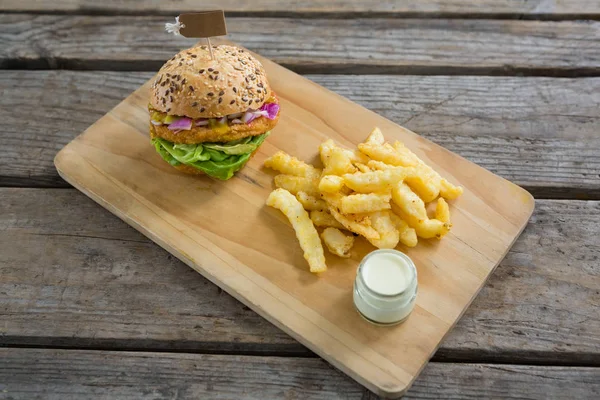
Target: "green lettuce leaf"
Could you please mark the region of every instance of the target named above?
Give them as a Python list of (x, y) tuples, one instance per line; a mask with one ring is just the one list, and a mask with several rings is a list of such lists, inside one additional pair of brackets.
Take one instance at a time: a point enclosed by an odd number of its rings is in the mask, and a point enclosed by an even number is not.
[(187, 164), (199, 161), (205, 161), (210, 159), (209, 155), (205, 153), (204, 148), (201, 146), (185, 144), (177, 144), (165, 141), (161, 144), (172, 156), (174, 158), (181, 163)]
[(264, 141), (270, 132), (264, 134), (224, 143), (177, 144), (161, 138), (155, 138), (151, 140), (157, 151), (165, 161), (174, 166), (184, 164), (199, 169), (208, 175), (222, 180), (226, 180), (231, 178), (235, 172), (242, 168), (249, 159), (251, 155)]
[[(257, 147), (254, 142), (249, 141), (234, 144), (228, 143), (219, 143), (205, 144), (204, 147), (210, 149), (216, 150), (230, 155), (238, 155), (248, 153), (252, 153)], [(251, 139), (250, 137), (245, 139)]]

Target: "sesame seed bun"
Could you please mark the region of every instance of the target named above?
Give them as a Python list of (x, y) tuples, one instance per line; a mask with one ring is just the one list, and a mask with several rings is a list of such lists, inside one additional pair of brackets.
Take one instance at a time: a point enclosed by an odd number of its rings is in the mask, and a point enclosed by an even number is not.
[(213, 118), (260, 108), (271, 97), (271, 90), (263, 67), (260, 62), (247, 51), (234, 46), (220, 45), (212, 47), (215, 59), (211, 59), (208, 46), (199, 46), (182, 51), (168, 61), (158, 72), (153, 83), (150, 103), (153, 108), (171, 115), (182, 116), (193, 118)]

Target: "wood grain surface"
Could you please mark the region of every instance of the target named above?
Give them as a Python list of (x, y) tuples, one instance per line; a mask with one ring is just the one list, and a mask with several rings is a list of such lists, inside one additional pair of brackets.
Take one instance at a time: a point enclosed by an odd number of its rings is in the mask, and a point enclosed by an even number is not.
[[(267, 72), (271, 86), (278, 94), (283, 113), (272, 135), (234, 180), (223, 182), (179, 174), (157, 156), (148, 142), (148, 122), (147, 105), (150, 83), (145, 84), (58, 153), (54, 163), (63, 178), (257, 312), (359, 382), (380, 395), (398, 397), (404, 393), (471, 302), (527, 223), (534, 206), (531, 195), (519, 187), (425, 139), (262, 57), (258, 57)], [(419, 290), (415, 310), (407, 321), (385, 331), (362, 320), (349, 300), (358, 261), (373, 247), (357, 245), (352, 259), (329, 258), (330, 271), (319, 278), (308, 272), (293, 231), (286, 220), (276, 210), (265, 210), (264, 202), (272, 186), (271, 179), (262, 166), (263, 159), (280, 149), (301, 159), (312, 160), (318, 157), (318, 145), (329, 137), (345, 147), (357, 145), (374, 126), (379, 126), (390, 140), (400, 140), (445, 177), (464, 186), (466, 192), (453, 203), (453, 232), (442, 241), (405, 250), (418, 266)]]
[[(135, 400), (142, 399), (191, 398), (229, 399), (236, 398), (263, 400), (274, 399), (374, 400), (378, 398), (352, 381), (320, 359), (233, 356), (159, 353), (21, 349), (0, 349), (0, 393), (13, 400), (48, 399), (93, 399), (102, 398)], [(600, 368), (512, 365), (430, 363), (403, 399), (427, 399), (450, 398), (472, 399), (491, 398), (514, 399), (596, 399), (600, 394)]]
[[(16, 189), (0, 188), (0, 202), (4, 210), (0, 215), (0, 305), (0, 319), (4, 322), (0, 346), (63, 346), (110, 349), (134, 349), (273, 355), (311, 355), (307, 349), (114, 216), (74, 189)], [(514, 363), (600, 365), (600, 319), (595, 311), (600, 305), (597, 294), (600, 289), (598, 260), (600, 249), (596, 239), (600, 225), (600, 202), (538, 200), (533, 217), (521, 236), (435, 355), (434, 360)]]
[[(435, 17), (444, 15), (467, 17), (475, 15), (487, 17), (540, 17), (555, 18), (594, 17), (600, 14), (600, 7), (595, 0), (547, 1), (541, 0), (481, 0), (476, 3), (466, 0), (417, 0), (405, 1), (383, 0), (372, 3), (362, 0), (308, 0), (300, 2), (293, 0), (274, 1), (270, 0), (211, 0), (200, 3), (203, 9), (223, 9), (230, 14), (290, 15), (313, 14), (325, 14), (342, 16), (353, 15), (423, 15)], [(120, 14), (129, 13), (173, 14), (186, 11), (198, 11), (199, 3), (193, 0), (167, 1), (158, 2), (151, 0), (130, 0), (126, 1), (110, 0), (99, 2), (91, 0), (57, 0), (50, 2), (41, 2), (33, 0), (4, 0), (0, 5), (0, 11), (29, 11), (53, 13), (60, 12), (94, 14)]]
[[(533, 21), (438, 19), (350, 19), (252, 18), (230, 18), (228, 22), (229, 39), (237, 42), (280, 64), (302, 73), (347, 73), (362, 74), (385, 73), (420, 74), (502, 75), (597, 76), (600, 72), (600, 21)], [(0, 68), (57, 68), (105, 70), (127, 69), (155, 71), (176, 52), (195, 43), (194, 39), (177, 38), (164, 32), (165, 17), (106, 17), (6, 14), (0, 16)]]
[[(537, 197), (600, 198), (600, 162), (596, 156), (600, 151), (600, 140), (597, 136), (600, 102), (600, 78), (570, 79), (502, 77), (420, 76), (370, 76), (308, 75), (310, 79), (518, 184), (525, 187)], [(0, 97), (0, 118), (3, 122), (3, 139), (6, 152), (0, 159), (0, 184), (16, 186), (66, 186), (58, 176), (52, 161), (58, 150), (153, 75), (146, 72), (0, 71), (0, 87), (4, 88), (5, 96)], [(30, 109), (36, 109), (37, 118), (31, 118)], [(17, 88), (13, 82), (21, 82)]]

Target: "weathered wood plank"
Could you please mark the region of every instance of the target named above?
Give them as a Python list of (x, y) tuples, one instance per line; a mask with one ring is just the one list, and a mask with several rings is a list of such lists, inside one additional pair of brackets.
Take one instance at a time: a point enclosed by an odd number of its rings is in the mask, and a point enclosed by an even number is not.
[[(67, 189), (11, 189), (0, 189), (0, 274), (0, 320), (4, 321), (0, 345), (21, 345), (145, 349), (171, 349), (191, 351), (255, 354), (311, 354), (299, 344), (122, 222), (75, 190)], [(526, 230), (438, 351), (437, 360), (498, 361), (597, 365), (600, 358), (600, 319), (596, 312), (600, 304), (599, 256), (600, 245), (596, 239), (600, 225), (600, 201), (537, 201), (536, 211)]]
[[(372, 110), (525, 187), (538, 197), (600, 198), (600, 139), (597, 135), (600, 119), (597, 111), (600, 107), (600, 78), (573, 79), (486, 77), (364, 76), (310, 75), (311, 79)], [(55, 171), (52, 161), (56, 152), (150, 77), (152, 73), (121, 72), (18, 71), (0, 71), (0, 87), (5, 95), (0, 98), (0, 118), (3, 122), (2, 138), (5, 151), (0, 160), (0, 185), (29, 186), (66, 186)], [(35, 109), (37, 117), (31, 118), (31, 111)]]
[(314, 358), (293, 358), (154, 353), (108, 352), (18, 349), (0, 349), (0, 397), (14, 399), (85, 399), (89, 398), (134, 399), (182, 398), (239, 399), (296, 399), (359, 399), (368, 394), (367, 390), (330, 366), (325, 361)]
[[(593, 0), (548, 1), (532, 0), (481, 0), (476, 5), (467, 0), (424, 0), (403, 1), (383, 0), (372, 3), (361, 0), (312, 0), (300, 2), (292, 0), (273, 1), (269, 0), (248, 1), (230, 0), (202, 1), (202, 9), (223, 9), (230, 14), (292, 15), (297, 14), (322, 14), (343, 16), (348, 15), (392, 15), (401, 16), (405, 15), (440, 16), (465, 16), (474, 15), (490, 17), (499, 16), (530, 16), (547, 17), (592, 16), (600, 14), (600, 6)], [(56, 12), (94, 14), (172, 14), (187, 11), (198, 11), (198, 3), (192, 0), (183, 0), (175, 2), (158, 2), (150, 0), (135, 1), (131, 0), (127, 1), (111, 0), (100, 2), (89, 0), (57, 0), (50, 2), (42, 2), (31, 0), (5, 0), (0, 5), (0, 11)]]
[[(229, 399), (235, 398), (254, 399), (373, 399), (377, 397), (320, 359), (163, 353), (23, 349), (0, 349), (0, 393), (10, 399), (95, 399), (100, 398), (123, 399), (192, 398)], [(600, 368), (472, 364), (430, 363), (403, 399), (459, 398), (464, 399), (496, 398), (511, 399), (596, 399), (600, 394)]]
[(316, 82), (404, 126), (526, 188), (538, 197), (567, 198), (598, 198), (600, 194), (600, 141), (598, 130), (600, 126), (600, 79), (594, 78), (579, 80), (538, 78), (478, 77), (432, 77), (416, 76), (398, 77), (321, 75), (310, 77)]
[[(580, 21), (465, 20), (455, 19), (349, 19), (253, 18), (230, 18), (228, 38), (281, 64), (303, 73), (354, 73), (367, 74), (380, 73), (429, 74), (510, 75), (514, 74), (564, 76), (599, 75), (600, 68), (600, 22)], [(197, 40), (171, 36), (164, 32), (165, 17), (106, 17), (6, 14), (0, 16), (0, 68), (39, 68), (156, 70), (179, 49), (193, 45)]]

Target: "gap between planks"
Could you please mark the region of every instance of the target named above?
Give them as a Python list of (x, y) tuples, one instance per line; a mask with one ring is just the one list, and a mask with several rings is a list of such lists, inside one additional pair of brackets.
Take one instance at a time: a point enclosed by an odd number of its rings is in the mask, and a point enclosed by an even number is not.
[[(472, 1), (464, 0), (447, 1), (441, 0), (414, 0), (402, 2), (391, 0), (382, 0), (374, 3), (363, 0), (334, 1), (308, 0), (301, 3), (285, 0), (276, 2), (265, 0), (244, 1), (234, 0), (222, 0), (218, 1), (205, 1), (202, 5), (204, 9), (221, 8), (225, 10), (227, 17), (277, 17), (328, 18), (412, 18), (416, 17), (429, 19), (444, 18), (470, 19), (474, 18), (497, 19), (527, 19), (550, 20), (589, 19), (600, 19), (600, 7), (591, 0), (572, 0), (568, 2), (542, 2), (535, 0), (512, 1), (508, 0), (482, 0), (474, 7)], [(0, 7), (0, 12), (11, 13), (23, 12), (44, 14), (71, 15), (171, 15), (182, 12), (193, 12), (198, 10), (197, 4), (189, 0), (179, 1), (175, 4), (166, 2), (159, 4), (150, 0), (143, 0), (131, 3), (108, 0), (101, 3), (83, 0), (66, 0), (44, 3), (31, 0), (5, 0)]]
[[(196, 348), (180, 346), (172, 342), (147, 340), (145, 345), (139, 340), (101, 340), (67, 337), (69, 338), (4, 336), (0, 344), (0, 348), (23, 349), (67, 350), (80, 351), (107, 351), (141, 353), (191, 354), (235, 356), (275, 357), (294, 358), (321, 358), (300, 344), (296, 346), (289, 346), (273, 344), (265, 344), (255, 345), (243, 344), (243, 348), (235, 348), (235, 343), (225, 342), (220, 345), (216, 343), (199, 344)], [(449, 351), (442, 349), (435, 353), (429, 362), (461, 364), (478, 363), (476, 364), (551, 366), (582, 367), (600, 368), (600, 361), (598, 357), (583, 353), (579, 354), (571, 354), (569, 358), (550, 357), (544, 352), (520, 351), (511, 351), (497, 354), (483, 350), (475, 352), (468, 350), (453, 350)]]
[[(562, 187), (521, 185), (521, 187), (530, 192), (536, 200), (574, 200), (593, 201), (600, 200), (600, 187), (582, 190), (569, 187)], [(60, 178), (45, 178), (38, 180), (22, 177), (4, 176), (0, 174), (0, 188), (44, 189), (64, 189), (73, 188), (69, 183)]]
[[(600, 199), (600, 162), (596, 155), (600, 150), (600, 141), (597, 137), (597, 129), (600, 119), (596, 111), (600, 105), (600, 78), (574, 79), (486, 77), (453, 77), (310, 75), (310, 79), (369, 109), (526, 188), (538, 198)], [(52, 161), (57, 151), (153, 75), (146, 72), (10, 71), (0, 71), (0, 86), (5, 88), (5, 95), (0, 101), (0, 118), (4, 124), (5, 157), (0, 159), (0, 185), (10, 187), (68, 187), (67, 183), (58, 177)], [(38, 118), (28, 121), (27, 129), (23, 131), (23, 121), (28, 119), (30, 109), (36, 109)], [(22, 82), (17, 88), (13, 82)]]
[[(511, 66), (485, 67), (459, 67), (447, 65), (434, 66), (424, 65), (391, 66), (354, 63), (349, 64), (335, 63), (323, 64), (295, 63), (282, 62), (278, 64), (298, 74), (367, 75), (385, 75), (446, 76), (533, 77), (576, 78), (600, 77), (600, 67), (517, 67)], [(42, 57), (35, 60), (28, 60), (23, 58), (7, 59), (2, 61), (2, 69), (11, 70), (50, 70), (97, 71), (122, 71), (126, 72), (145, 71), (156, 71), (163, 65), (163, 61), (147, 60), (126, 61), (122, 60), (98, 59), (92, 61), (85, 59), (56, 57), (46, 58)]]
[[(572, 21), (585, 20), (596, 21), (600, 20), (600, 13), (593, 13), (587, 14), (583, 13), (545, 14), (503, 13), (487, 13), (475, 12), (471, 13), (433, 12), (366, 12), (360, 11), (352, 12), (327, 12), (263, 11), (252, 12), (240, 11), (226, 11), (225, 18), (292, 18), (315, 19), (354, 19), (358, 18), (365, 19), (387, 18), (392, 19), (446, 19), (469, 20), (481, 19), (494, 20), (517, 20), (540, 21)], [(39, 15), (62, 15), (85, 16), (164, 16), (171, 17), (178, 13), (173, 11), (157, 11), (105, 9), (99, 9), (89, 9), (67, 10), (30, 10), (26, 9), (0, 10), (0, 13), (11, 14), (25, 13)]]
[[(347, 74), (454, 75), (583, 77), (600, 76), (600, 60), (594, 51), (599, 47), (595, 38), (600, 37), (600, 23), (592, 21), (541, 22), (537, 21), (382, 19), (363, 19), (345, 20), (270, 18), (231, 18), (228, 39), (239, 43), (284, 66), (301, 73)], [(165, 61), (182, 48), (194, 45), (197, 40), (173, 37), (163, 32), (165, 17), (93, 17), (20, 14), (0, 15), (0, 25), (4, 26), (0, 41), (8, 43), (0, 52), (0, 67), (7, 69), (145, 70), (156, 72)], [(281, 32), (291, 33), (282, 38)]]

